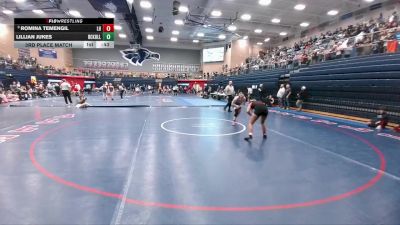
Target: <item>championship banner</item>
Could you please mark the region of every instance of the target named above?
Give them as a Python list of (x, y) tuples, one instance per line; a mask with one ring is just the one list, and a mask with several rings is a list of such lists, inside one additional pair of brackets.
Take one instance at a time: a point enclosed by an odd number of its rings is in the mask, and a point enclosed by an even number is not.
[(154, 63), (153, 66), (153, 71), (156, 72), (187, 72), (196, 73), (200, 72), (201, 65), (192, 64), (188, 65), (182, 64), (172, 64), (158, 63)]
[(58, 59), (57, 58), (57, 51), (53, 49), (38, 49), (39, 55), (39, 57), (46, 58)]
[(85, 68), (94, 69), (113, 69), (124, 70), (128, 70), (129, 66), (129, 64), (124, 62), (113, 61), (109, 61), (91, 60), (82, 60), (84, 69)]

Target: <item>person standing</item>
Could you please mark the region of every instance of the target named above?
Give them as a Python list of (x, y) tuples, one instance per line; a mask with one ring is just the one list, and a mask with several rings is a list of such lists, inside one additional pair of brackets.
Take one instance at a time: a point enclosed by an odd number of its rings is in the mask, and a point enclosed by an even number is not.
[(290, 109), (290, 102), (289, 102), (291, 94), (292, 94), (290, 85), (288, 84), (287, 83), (285, 91), (283, 95), (284, 110), (285, 109)]
[(283, 108), (283, 96), (285, 92), (285, 85), (283, 84), (281, 84), (280, 89), (279, 89), (277, 94), (278, 102), (280, 108)]
[(58, 83), (55, 83), (54, 87), (55, 89), (56, 95), (59, 96), (61, 91), (60, 87)]
[(252, 96), (253, 92), (253, 88), (252, 87), (248, 87), (247, 90), (247, 100), (249, 103)]
[(107, 100), (107, 94), (108, 88), (108, 84), (106, 81), (102, 86), (101, 88), (103, 96), (103, 100)]
[(120, 94), (121, 99), (123, 99), (123, 98), (125, 91), (125, 87), (122, 82), (118, 87)]
[(235, 92), (234, 88), (233, 83), (232, 81), (229, 81), (228, 85), (225, 87), (224, 92), (227, 97), (228, 101), (225, 107), (224, 108), (225, 111), (228, 107), (228, 112), (232, 112), (231, 110), (232, 102), (234, 97), (233, 97)]
[[(70, 103), (71, 104), (72, 104), (71, 93), (71, 85), (64, 79), (63, 79), (61, 84), (60, 86), (62, 94), (64, 98), (65, 102), (68, 105)], [(68, 100), (69, 102), (68, 104)]]
[(114, 101), (113, 96), (114, 98), (114, 87), (112, 83), (109, 83), (108, 86), (107, 90), (108, 94), (111, 98), (112, 101)]
[(79, 96), (81, 91), (81, 87), (80, 84), (76, 83), (74, 87), (76, 93), (74, 94), (77, 96)]
[(172, 89), (173, 89), (174, 96), (178, 96), (178, 92), (179, 88), (178, 85), (174, 85)]
[(306, 87), (304, 86), (302, 86), (300, 91), (297, 95), (297, 99), (296, 103), (297, 109), (298, 107), (297, 111), (302, 111), (303, 104), (306, 97)]

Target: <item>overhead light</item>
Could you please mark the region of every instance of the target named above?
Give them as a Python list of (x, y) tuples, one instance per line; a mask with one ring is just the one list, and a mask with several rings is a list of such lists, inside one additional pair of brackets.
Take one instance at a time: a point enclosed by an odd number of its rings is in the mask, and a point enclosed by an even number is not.
[(143, 21), (148, 22), (152, 22), (153, 18), (152, 20), (152, 17), (144, 16), (143, 19)]
[(280, 35), (282, 36), (286, 36), (287, 34), (287, 32), (281, 32)]
[(217, 37), (222, 40), (226, 39), (226, 35), (222, 34), (221, 34)]
[(340, 12), (337, 10), (331, 10), (327, 12), (327, 15), (334, 16), (338, 14)]
[(237, 29), (238, 28), (234, 25), (230, 25), (229, 27), (228, 25), (228, 30), (231, 31), (236, 31)]
[(44, 11), (39, 9), (40, 10), (37, 9), (32, 10), (33, 13), (38, 14), (44, 14)]
[(79, 11), (75, 10), (69, 10), (68, 12), (71, 16), (76, 17), (81, 17), (81, 15)]
[(154, 36), (147, 36), (147, 38), (146, 36), (147, 40), (154, 40)]
[(5, 9), (2, 11), (3, 13), (8, 15), (13, 14), (13, 11), (6, 9)]
[(373, 2), (375, 0), (363, 0), (366, 2)]
[(308, 22), (304, 22), (299, 25), (302, 27), (308, 27), (310, 24)]
[(18, 3), (22, 3), (26, 1), (27, 0), (13, 0)]
[(204, 37), (206, 35), (203, 33), (197, 33), (197, 36), (200, 37)]
[(118, 25), (115, 25), (114, 28), (116, 30), (122, 30), (122, 26)]
[(185, 13), (189, 11), (189, 8), (186, 6), (180, 6), (178, 10), (180, 11), (178, 12), (182, 12)]
[(175, 30), (171, 32), (173, 33), (171, 34), (175, 35), (179, 35), (181, 33), (179, 31)]
[(173, 22), (177, 25), (184, 25), (184, 24), (183, 20), (179, 19), (178, 19)]
[(259, 4), (265, 6), (266, 6), (271, 4), (271, 0), (259, 0)]
[(262, 33), (262, 29), (255, 29), (254, 32), (260, 34), (258, 33)]
[(193, 40), (193, 43), (199, 43), (199, 40)]
[(134, 2), (134, 0), (126, 0), (128, 4), (133, 4)]
[(152, 7), (152, 6), (151, 2), (146, 0), (143, 0), (140, 2), (140, 6), (143, 8), (148, 9)]
[(151, 28), (147, 28), (146, 27), (145, 32), (149, 33), (153, 33), (155, 31)]
[(222, 14), (222, 12), (218, 10), (214, 10), (211, 12), (211, 16), (216, 17), (220, 17)]
[(274, 18), (270, 21), (273, 23), (279, 23), (282, 21), (278, 18)]
[(175, 37), (171, 37), (170, 41), (171, 40), (173, 42), (177, 42), (179, 40)]
[(241, 39), (246, 40), (248, 39), (248, 36), (245, 36)]
[(125, 37), (126, 39), (127, 35), (123, 33), (121, 33), (120, 32), (119, 37), (124, 39)]
[(247, 21), (251, 19), (251, 15), (249, 14), (243, 14), (242, 16), (241, 14), (241, 19), (245, 21)]
[(263, 43), (261, 42), (257, 42), (257, 45), (263, 45)]
[(294, 6), (294, 9), (300, 11), (304, 10), (306, 7), (306, 5), (304, 4), (298, 4)]
[(106, 18), (115, 18), (115, 14), (110, 12), (105, 12), (104, 15)]
[(265, 42), (269, 42), (270, 40), (270, 38), (267, 38), (263, 41)]

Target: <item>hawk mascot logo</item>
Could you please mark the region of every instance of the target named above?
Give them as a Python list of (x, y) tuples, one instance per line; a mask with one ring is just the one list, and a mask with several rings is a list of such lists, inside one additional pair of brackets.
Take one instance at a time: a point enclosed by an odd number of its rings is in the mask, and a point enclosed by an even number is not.
[(137, 49), (128, 49), (122, 50), (120, 51), (123, 57), (133, 65), (138, 66), (142, 66), (143, 62), (147, 60), (155, 60), (159, 61), (160, 59), (160, 54), (158, 53), (152, 52), (149, 50), (144, 48), (141, 48)]

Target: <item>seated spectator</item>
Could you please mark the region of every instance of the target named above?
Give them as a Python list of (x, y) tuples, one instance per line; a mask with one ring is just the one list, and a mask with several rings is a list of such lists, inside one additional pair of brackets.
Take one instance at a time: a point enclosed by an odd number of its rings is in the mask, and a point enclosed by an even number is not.
[(400, 125), (396, 127), (395, 126), (394, 131), (395, 131), (400, 133)]
[(14, 94), (10, 91), (9, 90), (6, 94), (6, 98), (8, 102), (14, 102), (19, 101), (19, 96), (16, 94)]
[(0, 91), (0, 104), (4, 103), (8, 103), (8, 100), (6, 96), (4, 91)]
[(371, 119), (370, 123), (368, 125), (369, 127), (379, 129), (377, 130), (385, 129), (389, 121), (388, 115), (383, 107), (381, 107), (378, 111), (375, 119)]

